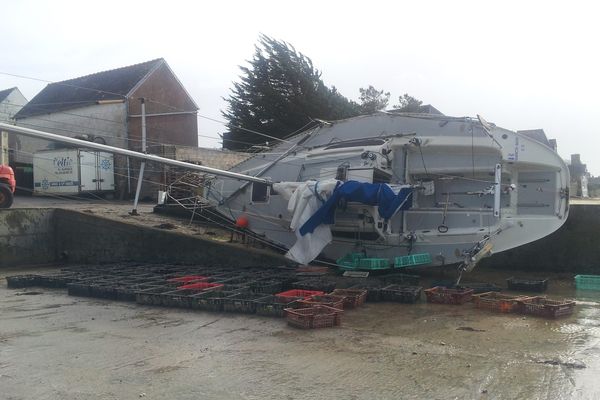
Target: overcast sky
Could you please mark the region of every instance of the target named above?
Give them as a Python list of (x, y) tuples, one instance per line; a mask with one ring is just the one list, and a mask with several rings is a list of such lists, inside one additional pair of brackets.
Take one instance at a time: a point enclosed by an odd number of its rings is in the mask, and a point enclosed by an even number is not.
[[(485, 2), (481, 1), (307, 1), (147, 1), (42, 1), (21, 0), (3, 2), (0, 47), (0, 72), (16, 74), (52, 81), (59, 81), (162, 57), (166, 60), (200, 107), (200, 115), (222, 120), (219, 110), (225, 107), (223, 100), (239, 73), (239, 66), (251, 57), (260, 32), (290, 43), (298, 50), (311, 58), (328, 85), (335, 86), (344, 96), (357, 100), (359, 87), (374, 86), (392, 93), (392, 105), (402, 93), (408, 93), (452, 116), (474, 116), (478, 114), (502, 127), (514, 130), (543, 128), (549, 138), (557, 138), (559, 153), (566, 159), (573, 153), (580, 153), (591, 174), (600, 175), (600, 132), (595, 118), (598, 114), (600, 86), (600, 59), (597, 42), (600, 37), (599, 8), (594, 2), (510, 1)], [(0, 89), (17, 86), (29, 100), (44, 87), (46, 83), (0, 74)], [(199, 134), (217, 138), (224, 126), (199, 118)], [(200, 146), (218, 147), (218, 140), (200, 137)]]

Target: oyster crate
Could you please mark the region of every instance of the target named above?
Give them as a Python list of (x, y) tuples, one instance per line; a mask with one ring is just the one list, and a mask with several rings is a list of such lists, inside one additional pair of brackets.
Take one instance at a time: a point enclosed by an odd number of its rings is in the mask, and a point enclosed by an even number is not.
[(322, 291), (308, 290), (297, 289), (293, 289), (284, 292), (278, 293), (275, 296), (278, 301), (283, 303), (288, 302), (306, 299), (316, 295), (321, 295), (326, 294)]
[(422, 287), (418, 286), (389, 285), (381, 289), (381, 298), (383, 301), (387, 301), (405, 303), (415, 303), (420, 299), (421, 295)]
[(309, 290), (313, 290), (320, 291), (325, 293), (333, 291), (336, 287), (336, 283), (327, 279), (323, 279), (313, 278), (311, 279), (307, 279), (299, 281), (293, 283), (293, 287), (298, 289)]
[(586, 290), (600, 290), (600, 275), (577, 275), (573, 278), (575, 279), (575, 284), (577, 289)]
[(349, 253), (343, 257), (336, 260), (336, 264), (342, 269), (346, 270), (350, 270), (357, 269), (359, 265), (360, 260), (366, 257), (364, 253)]
[(488, 292), (486, 293), (474, 294), (472, 299), (477, 308), (503, 313), (510, 313), (515, 311), (519, 305), (518, 301), (527, 299), (529, 297), (523, 296), (514, 296), (502, 294), (495, 292)]
[(200, 282), (196, 282), (194, 283), (190, 283), (183, 285), (177, 287), (177, 289), (188, 290), (194, 290), (199, 291), (209, 289), (218, 290), (223, 289), (224, 285), (223, 283), (218, 283)]
[(188, 275), (184, 276), (174, 277), (167, 280), (167, 282), (172, 283), (180, 283), (187, 284), (201, 282), (208, 282), (210, 278), (206, 276), (200, 275)]
[(369, 302), (378, 302), (382, 301), (381, 295), (381, 291), (384, 287), (389, 285), (384, 284), (380, 281), (367, 281), (353, 285), (350, 289), (357, 289), (366, 290), (367, 294), (366, 301)]
[(474, 294), (478, 294), (492, 292), (501, 292), (502, 288), (492, 283), (478, 282), (464, 282), (457, 286), (455, 281), (445, 280), (438, 281), (434, 281), (431, 286), (441, 286), (452, 289), (474, 289)]
[(272, 280), (268, 279), (270, 280), (265, 280), (257, 281), (249, 285), (251, 291), (255, 293), (270, 294), (281, 292), (283, 288), (284, 284), (281, 280)]
[(547, 290), (548, 284), (548, 278), (538, 279), (530, 279), (511, 277), (506, 280), (507, 284), (509, 290), (522, 291), (543, 292)]
[(256, 314), (265, 316), (276, 317), (284, 317), (285, 313), (284, 309), (289, 308), (293, 308), (297, 305), (297, 301), (288, 301), (282, 302), (277, 300), (277, 299), (274, 295), (270, 295), (256, 300)]
[(424, 290), (427, 298), (427, 302), (431, 303), (442, 304), (460, 305), (470, 301), (472, 298), (473, 293), (473, 289), (449, 289), (441, 286), (437, 286), (432, 288)]
[(300, 303), (300, 307), (310, 307), (322, 305), (337, 309), (344, 309), (344, 302), (345, 298), (343, 296), (339, 296), (333, 295), (326, 294), (322, 295), (318, 295), (312, 296), (310, 298), (297, 301)]
[(419, 253), (421, 254), (416, 254), (404, 256), (396, 257), (395, 258), (394, 268), (404, 268), (416, 266), (430, 264), (432, 261), (430, 253)]
[(551, 300), (541, 296), (534, 296), (522, 300), (518, 300), (517, 312), (525, 314), (533, 315), (548, 318), (556, 318), (571, 315), (574, 311), (576, 302), (568, 300)]
[(210, 292), (199, 293), (192, 295), (190, 299), (191, 308), (200, 310), (220, 312), (223, 311), (224, 304), (227, 298), (241, 293), (237, 291), (228, 292), (230, 291), (208, 291)]
[(339, 326), (341, 323), (342, 310), (337, 309), (326, 306), (316, 306), (308, 308), (300, 308), (296, 309), (290, 308), (285, 309), (286, 318), (288, 325), (303, 329), (312, 329)]
[(21, 275), (13, 276), (6, 277), (7, 285), (8, 288), (22, 288), (34, 286), (39, 286), (39, 281), (40, 275), (30, 274), (25, 275)]
[(385, 258), (361, 258), (358, 263), (358, 269), (365, 270), (384, 270), (390, 268), (390, 263), (389, 259)]
[(379, 279), (383, 281), (387, 285), (394, 284), (398, 284), (410, 286), (419, 286), (420, 280), (420, 276), (418, 275), (399, 273), (393, 273), (380, 276)]
[(355, 308), (361, 306), (366, 301), (367, 297), (368, 291), (364, 289), (335, 289), (330, 295), (340, 296), (344, 297), (344, 308)]
[(255, 313), (257, 308), (257, 301), (265, 297), (265, 294), (245, 293), (239, 293), (228, 297), (223, 300), (223, 310), (226, 312), (235, 312), (251, 314)]

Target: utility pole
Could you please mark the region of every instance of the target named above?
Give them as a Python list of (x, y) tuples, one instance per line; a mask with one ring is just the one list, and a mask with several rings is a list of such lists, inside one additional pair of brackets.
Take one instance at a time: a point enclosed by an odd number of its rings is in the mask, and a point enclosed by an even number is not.
[[(133, 210), (129, 213), (132, 215), (139, 215), (137, 211), (137, 207), (142, 185), (143, 178), (145, 167), (145, 160), (142, 160), (141, 162), (134, 203)], [(146, 145), (146, 123), (145, 102), (145, 98), (140, 98), (141, 106), (141, 114), (142, 136), (142, 153), (147, 154)]]

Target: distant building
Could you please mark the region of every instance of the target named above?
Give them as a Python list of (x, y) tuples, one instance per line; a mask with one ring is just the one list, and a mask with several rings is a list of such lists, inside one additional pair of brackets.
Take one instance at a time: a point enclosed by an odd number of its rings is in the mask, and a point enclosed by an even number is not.
[[(163, 58), (54, 83), (48, 85), (14, 116), (17, 125), (50, 132), (61, 135), (80, 138), (137, 151), (141, 150), (141, 98), (145, 98), (147, 121), (147, 152), (161, 155), (163, 144), (198, 147), (197, 128), (197, 105)], [(11, 134), (11, 163), (17, 166), (31, 166), (33, 153), (40, 150), (65, 146), (47, 141)], [(139, 162), (123, 156), (115, 156), (115, 178), (117, 194), (121, 197), (132, 195), (136, 190)], [(165, 182), (161, 166), (148, 167), (145, 176), (146, 181)], [(158, 187), (144, 182), (142, 197), (149, 196), (154, 197)]]
[(569, 165), (570, 179), (571, 181), (570, 185), (570, 189), (571, 195), (581, 197), (589, 197), (588, 188), (588, 182), (589, 174), (587, 170), (587, 165), (582, 163), (581, 160), (580, 154), (572, 154), (571, 159)]
[[(12, 123), (14, 115), (27, 103), (26, 99), (17, 87), (15, 87), (8, 89), (0, 90), (0, 122)], [(10, 146), (8, 133), (0, 131), (0, 164), (9, 165), (9, 152)], [(21, 183), (22, 179), (19, 179), (23, 171), (21, 170), (15, 170), (15, 174), (17, 175), (17, 182)]]

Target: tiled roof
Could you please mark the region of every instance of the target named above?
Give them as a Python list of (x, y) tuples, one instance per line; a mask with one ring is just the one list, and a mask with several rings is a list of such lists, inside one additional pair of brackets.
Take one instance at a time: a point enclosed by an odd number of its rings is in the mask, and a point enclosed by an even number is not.
[(93, 104), (99, 101), (114, 100), (124, 100), (134, 87), (159, 65), (165, 62), (162, 58), (142, 63), (116, 69), (96, 73), (77, 78), (49, 84), (15, 115), (16, 120), (33, 116), (58, 112)]
[(0, 102), (1, 102), (8, 97), (13, 90), (17, 89), (18, 88), (15, 87), (11, 88), (3, 90), (0, 91)]

